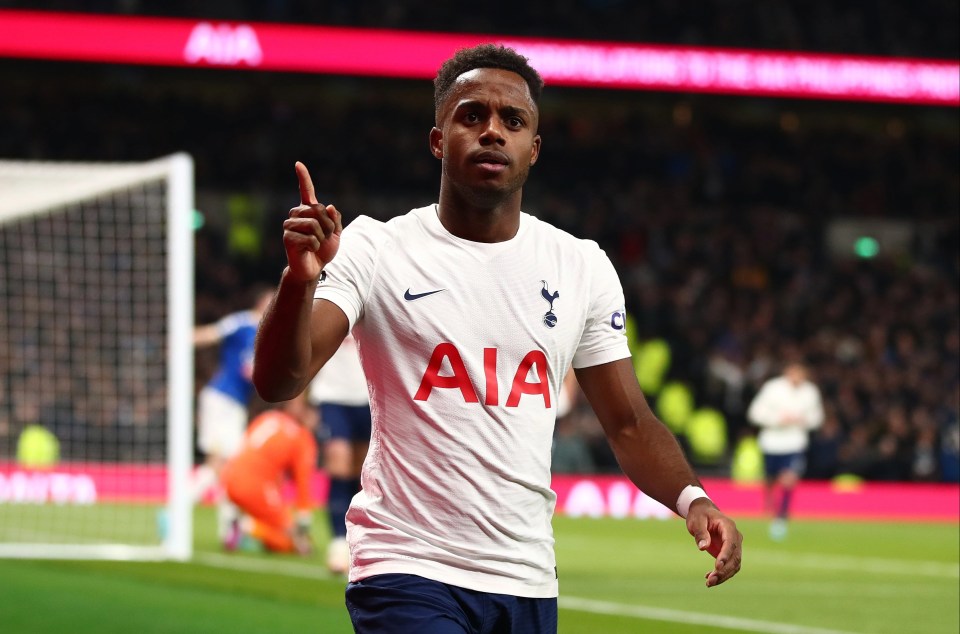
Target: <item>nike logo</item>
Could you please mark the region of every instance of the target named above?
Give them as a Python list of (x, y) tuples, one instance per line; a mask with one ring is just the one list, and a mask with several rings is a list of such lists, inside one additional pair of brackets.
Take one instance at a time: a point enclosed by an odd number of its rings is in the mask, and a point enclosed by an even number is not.
[(412, 301), (434, 294), (445, 291), (447, 289), (441, 289), (415, 294), (411, 294), (409, 287), (404, 294), (404, 299), (408, 301)]

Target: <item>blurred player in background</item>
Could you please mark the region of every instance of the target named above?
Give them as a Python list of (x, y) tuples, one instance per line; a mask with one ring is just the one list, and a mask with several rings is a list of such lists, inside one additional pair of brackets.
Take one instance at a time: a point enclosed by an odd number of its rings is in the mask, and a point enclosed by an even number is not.
[[(317, 413), (307, 402), (303, 394), (296, 398), (261, 413), (253, 419), (245, 433), (240, 451), (227, 462), (222, 471), (222, 481), (229, 499), (240, 509), (242, 516), (232, 522), (231, 531), (225, 544), (228, 550), (241, 549), (257, 549), (261, 545), (270, 552), (308, 554), (312, 552), (311, 528), (313, 509), (312, 481), (317, 459), (317, 447), (313, 434), (317, 423)], [(281, 489), (288, 478), (293, 483), (296, 493), (292, 511), (283, 498)]]
[(258, 324), (272, 296), (272, 289), (257, 288), (252, 291), (252, 308), (229, 314), (214, 323), (198, 326), (194, 330), (194, 346), (198, 348), (219, 345), (219, 363), (215, 374), (199, 393), (197, 405), (197, 444), (206, 461), (195, 472), (191, 490), (194, 503), (201, 501), (212, 488), (217, 507), (218, 535), (222, 541), (226, 538), (232, 521), (236, 518), (236, 511), (219, 487), (219, 474), (223, 464), (239, 450), (249, 415), (248, 407), (253, 387), (251, 380), (254, 345)]
[(579, 389), (574, 371), (571, 367), (567, 372), (561, 385), (557, 400), (555, 429), (551, 451), (551, 473), (578, 474), (585, 474), (594, 472), (596, 468), (589, 446), (579, 428), (579, 417), (576, 406), (579, 394)]
[(579, 390), (574, 369), (571, 367), (564, 376), (558, 395), (556, 416), (558, 419), (566, 417), (576, 406), (579, 394)]
[(333, 572), (344, 575), (349, 569), (349, 551), (346, 539), (346, 513), (352, 498), (360, 489), (360, 471), (368, 449), (371, 430), (371, 416), (367, 384), (359, 358), (355, 339), (349, 333), (337, 351), (318, 373), (311, 383), (309, 399), (319, 407), (321, 424), (318, 430), (323, 447), (324, 467), (329, 477), (329, 489), (327, 505), (332, 538), (327, 550), (327, 566)]
[(579, 240), (521, 211), (522, 187), (540, 152), (538, 100), (543, 83), (538, 73), (513, 49), (487, 45), (462, 50), (442, 65), (435, 80), (435, 125), (429, 133), (429, 149), (441, 163), (439, 201), (383, 223), (361, 215), (344, 230), (336, 207), (320, 204), (306, 166), (296, 163), (301, 199), (283, 225), (288, 265), (258, 333), (253, 380), (265, 400), (284, 400), (302, 391), (352, 330), (357, 339), (370, 390), (373, 432), (359, 492), (346, 513), (351, 559), (346, 600), (356, 632), (464, 632), (480, 630), (503, 632), (556, 632), (558, 584), (551, 521), (556, 498), (550, 487), (550, 451), (560, 385), (571, 364), (626, 474), (648, 495), (679, 512), (698, 547), (717, 559), (705, 577), (708, 588), (724, 582), (740, 569), (742, 535), (705, 494), (673, 435), (651, 412), (638, 385), (624, 331), (624, 295), (613, 264), (594, 242)]
[[(765, 477), (765, 508), (774, 518), (770, 526), (770, 536), (777, 541), (786, 537), (788, 516), (794, 488), (803, 474), (806, 466), (806, 451), (809, 444), (809, 433), (823, 423), (824, 413), (819, 389), (809, 380), (807, 367), (801, 363), (793, 362), (786, 366), (781, 375), (770, 379), (763, 384), (748, 408), (747, 416), (751, 423), (760, 427), (758, 443), (764, 457)], [(775, 504), (775, 493), (778, 485), (780, 489), (779, 503)]]

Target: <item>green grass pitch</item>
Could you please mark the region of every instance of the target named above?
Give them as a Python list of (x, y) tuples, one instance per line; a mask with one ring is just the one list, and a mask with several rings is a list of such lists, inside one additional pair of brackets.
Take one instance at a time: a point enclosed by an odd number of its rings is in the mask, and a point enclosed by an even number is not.
[[(640, 632), (672, 634), (759, 632), (773, 634), (960, 633), (960, 524), (915, 524), (794, 521), (785, 542), (769, 541), (765, 521), (741, 520), (745, 553), (742, 573), (728, 584), (706, 590), (703, 577), (712, 564), (708, 555), (698, 552), (680, 521), (555, 518), (560, 586), (560, 633), (629, 634)], [(319, 553), (311, 558), (221, 553), (212, 536), (214, 520), (209, 508), (199, 508), (196, 517), (196, 556), (192, 563), (139, 563), (0, 560), (0, 631), (21, 634), (146, 634), (347, 633), (352, 631), (343, 604), (344, 580), (326, 574), (321, 555), (327, 537), (318, 516), (316, 539)]]

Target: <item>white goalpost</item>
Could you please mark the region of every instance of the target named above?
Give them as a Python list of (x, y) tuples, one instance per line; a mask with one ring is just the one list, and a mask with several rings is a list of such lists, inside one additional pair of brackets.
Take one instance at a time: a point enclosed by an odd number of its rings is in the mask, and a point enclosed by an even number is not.
[(0, 557), (137, 560), (190, 558), (192, 554), (192, 505), (188, 491), (193, 458), (193, 161), (186, 153), (142, 163), (61, 163), (0, 160)]

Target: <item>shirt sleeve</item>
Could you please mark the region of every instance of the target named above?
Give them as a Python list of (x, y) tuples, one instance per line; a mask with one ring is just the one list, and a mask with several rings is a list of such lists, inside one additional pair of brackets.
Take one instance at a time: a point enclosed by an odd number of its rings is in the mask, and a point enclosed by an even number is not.
[(625, 358), (630, 358), (631, 354), (629, 349), (625, 326), (626, 315), (624, 295), (618, 275), (607, 255), (594, 243), (590, 242), (590, 250), (588, 256), (591, 277), (589, 287), (589, 309), (580, 343), (574, 356), (573, 368), (589, 367)]
[(350, 330), (362, 316), (364, 303), (369, 292), (378, 262), (378, 252), (386, 234), (382, 223), (366, 216), (359, 216), (344, 229), (341, 235), (341, 242), (336, 256), (324, 269), (314, 294), (314, 299), (327, 299), (342, 309), (349, 321)]

